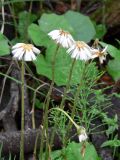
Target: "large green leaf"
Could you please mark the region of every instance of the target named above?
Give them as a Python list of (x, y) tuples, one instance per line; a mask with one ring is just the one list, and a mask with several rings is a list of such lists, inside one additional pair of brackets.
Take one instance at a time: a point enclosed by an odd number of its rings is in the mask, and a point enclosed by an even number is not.
[[(69, 55), (67, 55), (66, 51), (62, 48), (60, 48), (58, 53), (57, 56), (55, 64), (55, 71), (54, 69), (55, 75), (55, 83), (58, 85), (65, 85), (67, 83), (71, 65), (72, 65), (72, 61)], [(49, 45), (52, 47), (47, 48), (46, 52), (46, 56), (45, 57), (42, 55), (38, 56), (38, 58), (36, 62), (35, 60), (36, 68), (38, 73), (47, 77), (50, 79), (52, 79), (52, 61), (53, 55), (55, 52), (57, 46), (55, 44), (51, 42), (51, 44), (49, 41)], [(79, 83), (81, 74), (80, 75), (82, 66), (81, 61), (77, 62), (76, 62), (72, 76), (71, 84), (74, 84)]]
[(81, 153), (82, 151), (82, 143), (78, 143), (72, 142), (68, 144), (67, 148), (61, 150), (53, 151), (51, 154), (51, 159), (53, 160), (58, 159), (56, 160), (60, 160), (64, 159), (65, 156), (65, 159), (70, 160), (84, 160), (82, 159), (87, 160), (100, 160), (100, 158), (99, 158), (95, 149), (93, 145), (88, 143), (87, 141), (85, 151), (84, 158)]
[(77, 12), (71, 11), (69, 11), (65, 13), (65, 17), (68, 22), (73, 28), (75, 33), (75, 37), (73, 37), (77, 40), (81, 40), (87, 42), (89, 42), (95, 35), (96, 34), (94, 26), (89, 17), (84, 15)]
[(61, 29), (59, 28), (66, 30), (70, 32), (76, 40), (82, 40), (88, 42), (93, 38), (96, 32), (94, 26), (89, 18), (89, 17), (83, 15), (77, 12), (71, 11), (69, 11), (62, 15), (50, 14), (44, 13), (41, 17), (39, 21), (38, 20), (41, 30), (42, 30), (47, 33), (55, 29)]
[(5, 36), (1, 33), (0, 34), (0, 56), (8, 55), (10, 52), (10, 48), (8, 44), (8, 41)]
[(43, 31), (41, 30), (39, 26), (35, 24), (31, 24), (28, 29), (28, 34), (29, 36), (32, 40), (37, 46), (43, 46), (48, 47), (46, 46), (50, 44), (48, 44), (50, 40), (50, 39), (47, 34)]
[(95, 27), (96, 33), (95, 37), (94, 38), (94, 39), (98, 38), (96, 39), (100, 39), (106, 34), (107, 30), (105, 25), (101, 24), (96, 24), (96, 22), (93, 22)]
[(108, 46), (107, 50), (108, 52), (112, 57), (117, 59), (118, 57), (120, 60), (120, 50), (113, 46), (113, 45), (105, 43), (106, 42), (100, 42), (100, 43), (103, 47)]
[[(66, 150), (68, 151), (66, 151), (67, 159), (72, 160), (83, 160), (83, 157), (81, 153), (82, 149), (82, 143), (77, 143), (73, 142), (69, 144)], [(88, 143), (86, 143), (85, 153), (84, 156), (84, 160), (90, 160), (90, 159), (94, 160), (98, 160), (99, 158), (95, 149), (93, 145)]]
[(115, 81), (118, 81), (116, 80), (120, 79), (120, 59), (116, 59), (109, 61), (107, 68), (109, 74), (112, 76)]
[(72, 27), (67, 20), (64, 15), (59, 15), (51, 13), (53, 14), (50, 14), (44, 13), (41, 17), (38, 22), (40, 26), (41, 30), (42, 30), (47, 33), (53, 30), (58, 29), (63, 29), (68, 31), (72, 33), (74, 33), (74, 31)]
[(108, 65), (107, 66), (107, 70), (108, 72), (116, 82), (119, 78), (120, 80), (120, 50), (113, 46), (109, 44), (102, 42), (99, 43), (104, 47), (107, 45), (108, 46), (107, 51), (114, 59), (109, 61)]
[[(30, 25), (28, 30), (29, 36), (33, 41), (35, 44), (40, 46), (41, 45), (46, 47), (46, 53), (44, 57), (42, 54), (39, 56), (38, 57), (36, 62), (35, 60), (36, 70), (37, 68), (37, 73), (45, 76), (49, 78), (50, 79), (52, 79), (52, 60), (57, 47), (56, 43), (48, 37), (48, 36), (45, 32), (40, 29), (42, 28), (36, 25), (32, 24), (33, 25)], [(69, 74), (73, 59), (67, 54), (65, 49), (63, 48), (59, 48), (55, 64), (55, 83), (58, 85), (64, 85), (67, 83)], [(83, 64), (84, 63), (78, 60), (75, 64), (72, 76), (71, 84), (75, 84), (79, 83)], [(93, 64), (92, 62), (89, 66), (89, 76), (93, 75), (97, 75), (96, 74), (97, 71)]]
[(19, 18), (18, 31), (21, 37), (21, 39), (26, 39), (27, 37), (26, 38), (27, 34), (27, 30), (28, 26), (32, 23), (37, 19), (36, 15), (33, 14), (26, 11), (21, 12), (19, 14)]

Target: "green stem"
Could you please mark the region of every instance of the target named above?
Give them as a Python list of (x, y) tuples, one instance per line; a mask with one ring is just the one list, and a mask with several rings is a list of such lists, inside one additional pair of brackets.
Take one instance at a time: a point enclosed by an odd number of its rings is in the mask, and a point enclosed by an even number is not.
[(36, 136), (34, 148), (33, 154), (34, 160), (36, 160), (36, 157), (37, 147), (39, 135), (41, 133), (38, 132)]
[(43, 8), (43, 1), (41, 0), (40, 3), (40, 10), (42, 14)]
[(56, 51), (53, 58), (52, 63), (52, 81), (50, 87), (50, 88), (46, 97), (46, 105), (44, 101), (45, 111), (43, 123), (43, 133), (41, 139), (41, 143), (40, 148), (41, 146), (40, 151), (40, 159), (42, 160), (43, 149), (44, 137), (46, 131), (46, 138), (45, 136), (46, 140), (46, 153), (45, 157), (46, 155), (45, 159), (48, 159), (48, 155), (49, 157), (48, 152), (49, 141), (48, 132), (48, 111), (50, 100), (50, 98), (54, 84), (54, 78), (55, 64), (57, 53), (58, 53), (59, 45), (58, 45), (56, 49)]
[(81, 128), (73, 121), (73, 119), (67, 114), (68, 113), (63, 110), (64, 109), (57, 108), (53, 108), (51, 109), (62, 111), (60, 112), (64, 113), (73, 124), (76, 128), (77, 129)]
[(69, 88), (72, 75), (73, 70), (76, 60), (75, 58), (72, 63), (72, 66), (71, 66), (69, 75), (68, 80), (66, 87), (64, 91), (63, 97), (61, 102), (60, 107), (62, 110), (64, 108), (64, 104), (67, 94), (67, 92)]
[[(4, 89), (5, 89), (5, 85), (7, 78), (8, 77), (4, 77), (2, 85), (3, 86), (1, 90), (0, 97), (0, 105), (2, 100)], [(6, 73), (7, 74), (9, 74), (12, 66), (13, 64), (13, 62), (12, 62), (9, 67)]]
[(35, 111), (35, 105), (36, 95), (39, 89), (43, 87), (44, 85), (45, 87), (45, 84), (41, 84), (43, 85), (38, 86), (35, 91), (33, 97), (32, 112), (31, 110), (32, 116), (32, 128), (35, 129), (35, 113), (34, 115)]
[(29, 12), (30, 14), (32, 12), (33, 2), (34, 1), (30, 1)]
[(12, 1), (11, 0), (9, 4), (8, 2), (8, 6), (10, 11), (13, 18), (14, 25), (15, 31), (15, 37), (18, 37), (17, 30), (18, 26), (17, 25), (16, 17), (15, 16), (15, 12), (14, 5)]
[[(17, 83), (22, 85), (22, 82), (8, 75), (1, 72), (0, 71), (0, 75), (5, 77), (16, 82)], [(24, 86), (31, 90), (31, 91), (35, 92), (37, 90), (29, 86), (24, 84)], [(46, 95), (41, 92), (37, 91), (36, 93), (40, 94), (40, 95), (44, 96)]]
[[(76, 60), (77, 59), (74, 59), (71, 66), (69, 75), (67, 84), (63, 94), (63, 96), (60, 106), (61, 109), (64, 109), (64, 105), (65, 99), (67, 95), (67, 92), (69, 88), (72, 75), (73, 70)], [(53, 131), (51, 136), (50, 145), (52, 145), (55, 133), (56, 125), (58, 124), (55, 124), (54, 127)], [(58, 113), (57, 116), (60, 116)]]
[(35, 109), (34, 111), (36, 97), (36, 93), (35, 91), (33, 98), (32, 113), (32, 128), (35, 129), (35, 113), (34, 115)]
[(24, 160), (24, 73), (25, 71), (24, 66), (24, 62), (22, 59), (21, 73), (21, 79), (22, 83), (21, 88), (21, 134), (20, 149), (20, 160)]
[(73, 107), (71, 114), (72, 119), (74, 119), (75, 112), (78, 101), (79, 96), (81, 87), (82, 85), (82, 81), (84, 81), (85, 72), (86, 68), (86, 62), (83, 69), (82, 75), (80, 79), (80, 82), (77, 89), (74, 99), (74, 103), (72, 109)]
[(34, 93), (33, 100), (32, 109), (31, 113), (32, 111), (32, 126), (34, 130), (35, 128), (35, 115), (34, 114), (35, 110), (34, 112), (35, 104), (36, 96), (37, 92), (40, 88), (44, 86), (44, 84), (39, 86), (38, 86)]
[[(71, 115), (71, 119), (74, 119), (76, 108), (79, 98), (80, 91), (82, 84), (82, 80), (83, 82), (86, 68), (86, 62), (83, 69), (82, 75), (80, 79), (80, 82), (77, 88), (77, 89), (74, 99), (74, 103), (72, 109)], [(71, 125), (71, 121), (69, 121), (67, 129), (67, 132), (68, 134), (71, 127), (72, 123)], [(65, 140), (67, 144), (67, 135), (66, 137), (66, 140)]]

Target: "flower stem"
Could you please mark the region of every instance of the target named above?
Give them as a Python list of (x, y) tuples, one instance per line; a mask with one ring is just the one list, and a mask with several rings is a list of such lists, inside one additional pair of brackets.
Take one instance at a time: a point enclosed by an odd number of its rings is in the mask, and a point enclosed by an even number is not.
[[(65, 99), (67, 95), (67, 92), (69, 88), (72, 75), (73, 70), (76, 60), (77, 59), (74, 59), (71, 66), (69, 75), (67, 84), (65, 89), (64, 92), (62, 100), (60, 106), (61, 109), (64, 109), (64, 105)], [(55, 123), (54, 127), (51, 137), (50, 144), (52, 145), (55, 133), (56, 125)], [(58, 117), (61, 115), (57, 114), (57, 118)]]
[[(74, 119), (76, 109), (76, 105), (77, 105), (79, 99), (77, 98), (79, 98), (80, 90), (82, 85), (82, 81), (84, 81), (84, 79), (86, 68), (86, 62), (83, 67), (84, 67), (83, 70), (80, 80), (79, 84), (77, 88), (77, 90), (74, 97), (74, 102), (71, 113), (71, 119)], [(71, 125), (71, 121), (69, 121), (67, 128), (67, 132), (68, 134), (71, 127), (72, 123)], [(66, 140), (65, 140), (67, 144), (67, 140), (68, 136), (66, 134)]]
[(24, 73), (25, 71), (24, 66), (24, 62), (22, 59), (21, 72), (21, 83), (22, 81), (21, 90), (21, 134), (20, 149), (20, 160), (24, 160)]
[(73, 124), (76, 128), (77, 129), (79, 129), (79, 127), (73, 120), (67, 113), (67, 111), (66, 113), (63, 109), (59, 108), (53, 108), (51, 109), (58, 110), (66, 115), (68, 118)]
[(46, 135), (45, 139), (46, 137), (46, 153), (45, 157), (46, 155), (45, 159), (48, 159), (49, 153), (48, 155), (49, 148), (48, 150), (49, 144), (48, 129), (48, 111), (50, 100), (50, 98), (54, 84), (54, 76), (55, 64), (57, 53), (58, 53), (59, 45), (58, 45), (55, 52), (54, 56), (52, 60), (52, 81), (50, 87), (50, 88), (47, 95), (45, 101), (47, 102), (45, 103), (44, 101), (45, 111), (43, 123), (43, 132), (41, 140), (41, 143), (40, 148), (41, 146), (40, 151), (40, 159), (42, 159), (43, 150), (44, 136), (45, 135)]
[(72, 75), (73, 70), (76, 60), (75, 58), (72, 63), (72, 66), (71, 66), (69, 75), (68, 80), (66, 87), (64, 91), (63, 97), (61, 102), (60, 107), (62, 110), (64, 108), (64, 104), (67, 94), (67, 92), (69, 88)]
[(83, 69), (82, 75), (80, 79), (80, 82), (77, 88), (77, 89), (74, 99), (74, 103), (72, 109), (72, 111), (71, 116), (73, 120), (74, 118), (75, 113), (77, 102), (78, 104), (79, 93), (80, 95), (80, 90), (82, 85), (82, 81), (84, 81), (84, 79), (86, 68), (86, 62)]
[(34, 93), (33, 98), (32, 111), (31, 110), (32, 116), (32, 128), (35, 129), (35, 103), (37, 91), (43, 86), (44, 86), (44, 84), (39, 86), (38, 86)]

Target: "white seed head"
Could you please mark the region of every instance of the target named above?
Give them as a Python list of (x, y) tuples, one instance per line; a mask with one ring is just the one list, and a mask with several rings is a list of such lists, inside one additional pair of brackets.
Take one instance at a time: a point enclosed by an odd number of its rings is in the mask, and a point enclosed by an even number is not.
[(101, 52), (100, 49), (93, 49), (92, 47), (92, 59), (97, 58), (95, 57), (99, 57), (99, 60), (102, 65), (103, 61), (107, 60), (106, 59), (106, 55), (108, 54), (107, 51), (106, 51), (108, 46), (106, 46)]
[(36, 56), (35, 55), (40, 53), (40, 50), (35, 47), (33, 46), (35, 45), (22, 43), (18, 43), (12, 47), (12, 52), (13, 58), (14, 58), (18, 60), (22, 60), (23, 59), (25, 61), (31, 61), (36, 60)]
[(87, 140), (88, 136), (87, 137), (86, 131), (84, 127), (80, 126), (77, 130), (78, 131), (78, 135), (79, 141), (80, 142)]
[(61, 45), (61, 46), (65, 48), (69, 48), (70, 46), (74, 44), (74, 40), (70, 33), (66, 31), (59, 29), (61, 30), (54, 30), (47, 34), (56, 42), (56, 43)]
[(67, 51), (71, 56), (71, 58), (75, 58), (77, 60), (78, 59), (86, 61), (90, 59), (91, 59), (91, 55), (92, 55), (91, 49), (85, 42), (81, 41), (76, 41)]

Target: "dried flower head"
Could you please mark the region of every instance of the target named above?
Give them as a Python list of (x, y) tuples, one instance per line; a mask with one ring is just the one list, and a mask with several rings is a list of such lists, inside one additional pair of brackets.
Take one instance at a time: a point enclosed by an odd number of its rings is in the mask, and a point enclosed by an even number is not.
[(70, 33), (66, 31), (59, 29), (61, 30), (54, 30), (47, 34), (56, 42), (56, 43), (61, 45), (62, 47), (67, 48), (69, 48), (72, 44), (73, 46), (74, 40)]
[(81, 41), (76, 41), (67, 51), (71, 56), (73, 58), (82, 60), (86, 61), (90, 59), (91, 59), (92, 52), (91, 49), (85, 42)]
[(33, 46), (35, 45), (22, 43), (18, 43), (12, 47), (12, 51), (13, 57), (14, 58), (18, 60), (22, 60), (23, 59), (25, 61), (31, 61), (36, 60), (36, 56), (35, 55), (40, 53), (40, 50), (35, 47)]
[(81, 126), (78, 128), (77, 129), (78, 134), (79, 142), (85, 141), (88, 137), (86, 133), (86, 131), (84, 127)]
[(106, 51), (108, 46), (106, 46), (101, 52), (100, 49), (92, 49), (93, 54), (92, 55), (92, 59), (93, 59), (97, 57), (99, 57), (99, 60), (101, 64), (102, 64), (105, 59), (106, 61), (106, 57), (107, 53)]

